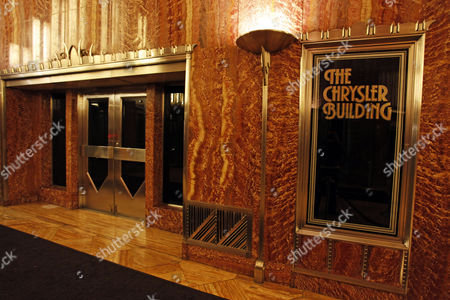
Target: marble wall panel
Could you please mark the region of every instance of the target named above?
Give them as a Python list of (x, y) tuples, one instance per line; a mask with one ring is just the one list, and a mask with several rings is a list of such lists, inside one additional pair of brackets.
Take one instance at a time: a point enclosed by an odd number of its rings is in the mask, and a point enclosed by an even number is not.
[[(42, 151), (32, 151), (31, 147), (36, 142), (40, 135), (46, 131), (41, 122), (43, 101), (40, 96), (33, 93), (14, 90), (7, 90), (6, 95), (7, 99), (6, 108), (6, 124), (7, 128), (6, 143), (7, 154), (6, 156), (8, 167), (14, 165), (15, 171), (9, 168), (11, 174), (7, 181), (7, 188), (8, 196), (5, 205), (12, 205), (37, 201), (40, 184), (42, 175), (41, 171)], [(32, 152), (32, 157), (25, 156), (27, 148)], [(44, 149), (49, 145), (45, 145)]]

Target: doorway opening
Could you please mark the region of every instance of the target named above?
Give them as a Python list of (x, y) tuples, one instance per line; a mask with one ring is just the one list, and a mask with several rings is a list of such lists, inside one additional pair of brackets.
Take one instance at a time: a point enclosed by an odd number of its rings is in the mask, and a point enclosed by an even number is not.
[(146, 93), (138, 93), (120, 94), (105, 94), (83, 95), (81, 108), (82, 134), (82, 187), (80, 191), (85, 197), (85, 207), (118, 215), (143, 219), (145, 215), (145, 139)]

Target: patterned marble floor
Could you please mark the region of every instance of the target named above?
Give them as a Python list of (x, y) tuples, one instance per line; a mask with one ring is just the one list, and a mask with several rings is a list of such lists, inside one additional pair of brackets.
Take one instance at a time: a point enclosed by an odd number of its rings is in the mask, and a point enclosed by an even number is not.
[[(323, 300), (331, 298), (305, 291), (296, 290), (285, 286), (269, 282), (260, 285), (253, 282), (251, 277), (239, 275), (202, 264), (181, 259), (181, 252), (182, 236), (153, 228), (145, 228), (143, 232), (105, 259), (139, 271), (229, 299), (243, 300), (266, 299), (300, 299)], [(114, 216), (84, 209), (70, 210), (53, 205), (45, 204), (29, 204), (20, 206), (0, 207), (0, 224), (16, 229), (94, 256), (98, 253), (100, 248), (105, 248), (111, 244), (111, 240), (126, 233), (132, 228), (136, 226), (136, 220)]]

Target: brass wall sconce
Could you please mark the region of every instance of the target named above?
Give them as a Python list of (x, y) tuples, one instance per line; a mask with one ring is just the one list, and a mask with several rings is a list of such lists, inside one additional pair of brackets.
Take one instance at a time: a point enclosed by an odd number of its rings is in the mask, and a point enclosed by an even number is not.
[(255, 264), (254, 275), (255, 282), (260, 283), (264, 282), (264, 272), (265, 268), (263, 252), (264, 252), (264, 224), (265, 202), (266, 176), (266, 149), (267, 127), (268, 90), (268, 86), (270, 63), (270, 54), (284, 49), (297, 39), (294, 35), (283, 31), (272, 29), (261, 29), (247, 32), (239, 37), (236, 41), (237, 46), (250, 52), (261, 55), (261, 60), (263, 76), (262, 95), (262, 126), (261, 155), (261, 184), (259, 214), (259, 230), (258, 257)]

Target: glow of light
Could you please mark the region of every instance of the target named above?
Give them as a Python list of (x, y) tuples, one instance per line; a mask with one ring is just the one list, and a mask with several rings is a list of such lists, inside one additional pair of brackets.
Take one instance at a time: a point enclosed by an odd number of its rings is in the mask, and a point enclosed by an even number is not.
[(273, 11), (268, 7), (258, 9), (257, 13), (250, 12), (244, 17), (240, 15), (239, 24), (239, 33), (244, 34), (251, 31), (268, 29), (275, 30), (285, 31), (289, 32), (289, 28), (287, 23), (286, 16), (283, 16), (281, 12), (277, 11)]
[(9, 54), (9, 58), (10, 64), (11, 66), (18, 65), (21, 63), (20, 60), (20, 48), (18, 44), (11, 43), (10, 45)]
[(46, 59), (50, 57), (50, 25), (48, 22), (44, 22), (43, 31), (42, 43), (43, 55), (43, 59)]
[[(40, 60), (40, 54), (42, 42), (41, 39), (41, 23), (39, 19), (35, 18), (33, 18), (32, 23), (32, 60)], [(25, 65), (29, 61), (24, 61)]]
[(259, 30), (273, 30), (286, 32), (298, 36), (301, 27), (302, 11), (301, 7), (297, 4), (286, 1), (276, 0), (260, 0), (256, 1), (240, 0), (239, 7), (238, 36), (241, 36), (249, 32)]

